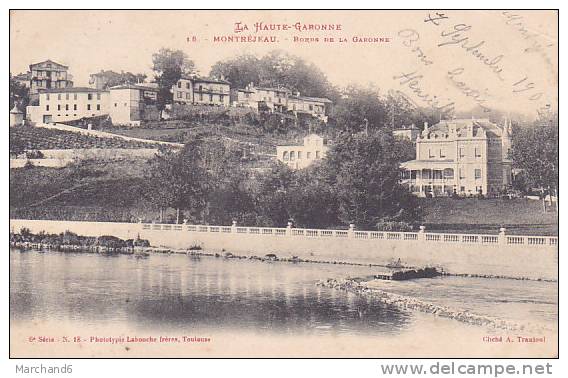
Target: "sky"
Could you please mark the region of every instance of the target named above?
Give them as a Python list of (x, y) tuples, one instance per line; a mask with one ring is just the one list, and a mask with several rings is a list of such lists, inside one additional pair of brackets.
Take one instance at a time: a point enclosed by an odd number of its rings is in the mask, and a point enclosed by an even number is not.
[[(552, 11), (437, 11), (10, 11), (10, 72), (26, 72), (30, 63), (50, 59), (68, 66), (77, 87), (88, 85), (89, 74), (103, 70), (142, 72), (151, 76), (151, 58), (153, 53), (164, 47), (183, 50), (195, 63), (201, 75), (207, 75), (214, 62), (245, 53), (261, 56), (276, 48), (301, 57), (319, 67), (333, 84), (342, 87), (352, 84), (377, 86), (383, 94), (390, 90), (400, 91), (419, 106), (433, 105), (441, 109), (452, 107), (459, 111), (477, 107), (529, 114), (548, 104), (557, 109), (558, 73), (558, 15)], [(228, 41), (235, 37), (244, 38), (246, 42)], [(333, 30), (317, 30), (322, 24)], [(372, 42), (362, 42), (365, 38), (376, 39)], [(237, 22), (243, 30), (235, 32)]]

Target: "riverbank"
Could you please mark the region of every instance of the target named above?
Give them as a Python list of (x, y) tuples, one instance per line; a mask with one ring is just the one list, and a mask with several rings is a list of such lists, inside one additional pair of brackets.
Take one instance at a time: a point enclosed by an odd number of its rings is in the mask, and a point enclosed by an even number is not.
[[(27, 250), (32, 249), (47, 252), (51, 251), (62, 252), (78, 252), (108, 254), (132, 254), (140, 256), (149, 256), (153, 254), (185, 254), (191, 257), (200, 258), (200, 257), (245, 260), (265, 262), (278, 262), (298, 264), (302, 263), (352, 266), (378, 268), (382, 269), (375, 277), (391, 275), (397, 271), (431, 269), (436, 271), (436, 275), (454, 277), (495, 279), (502, 279), (528, 281), (557, 282), (557, 280), (521, 278), (501, 275), (479, 274), (452, 274), (443, 270), (437, 271), (436, 268), (407, 266), (394, 264), (384, 264), (362, 263), (332, 260), (316, 260), (301, 258), (297, 256), (287, 257), (279, 257), (274, 254), (268, 254), (264, 256), (235, 254), (227, 251), (215, 252), (204, 251), (199, 247), (184, 249), (172, 249), (159, 247), (132, 245), (137, 240), (130, 240), (122, 241), (124, 245), (119, 247), (112, 247), (96, 244), (96, 238), (87, 237), (84, 239), (91, 240), (93, 244), (63, 244), (55, 242), (46, 243), (35, 241), (10, 241), (10, 247), (21, 250)], [(145, 240), (138, 243), (146, 244)], [(51, 235), (52, 238), (59, 235)], [(386, 275), (381, 272), (388, 272)]]
[(412, 310), (433, 315), (438, 317), (456, 320), (463, 323), (495, 329), (510, 331), (517, 331), (530, 332), (540, 334), (544, 332), (551, 332), (553, 329), (542, 324), (535, 324), (512, 321), (486, 315), (481, 315), (462, 309), (453, 308), (432, 303), (412, 297), (397, 294), (374, 287), (369, 287), (370, 282), (364, 278), (357, 278), (343, 279), (329, 278), (324, 280), (319, 281), (316, 285), (342, 291), (352, 293), (365, 298), (377, 301), (386, 305), (394, 306), (402, 310)]
[(485, 273), (461, 273), (449, 272), (439, 264), (408, 264), (394, 258), (378, 263), (372, 261), (359, 262), (355, 259), (351, 259), (344, 256), (331, 256), (335, 259), (315, 258), (313, 252), (301, 251), (300, 256), (287, 254), (281, 255), (274, 253), (268, 253), (260, 256), (255, 253), (231, 252), (223, 248), (219, 251), (204, 249), (201, 242), (197, 241), (188, 248), (169, 248), (161, 246), (152, 246), (147, 239), (141, 239), (139, 234), (133, 239), (122, 239), (115, 236), (103, 235), (97, 237), (81, 236), (69, 231), (58, 234), (49, 234), (43, 230), (35, 234), (26, 228), (22, 228), (19, 233), (10, 233), (10, 247), (20, 249), (35, 249), (44, 251), (81, 252), (112, 254), (133, 254), (147, 256), (152, 253), (180, 253), (198, 257), (200, 256), (230, 259), (244, 259), (273, 262), (307, 263), (355, 266), (364, 266), (380, 268), (390, 276), (394, 271), (431, 269), (435, 270), (437, 275), (476, 278), (526, 280), (553, 282), (558, 282), (555, 278), (532, 277), (528, 276)]
[(553, 237), (538, 237), (510, 235), (505, 233), (495, 236), (430, 233), (424, 230), (417, 232), (401, 232), (303, 229), (290, 227), (280, 228), (175, 224), (158, 224), (107, 222), (58, 221), (10, 219), (10, 227), (13, 232), (26, 228), (35, 233), (45, 232), (58, 234), (68, 231), (81, 235), (100, 236), (111, 235), (125, 240), (139, 238), (148, 240), (150, 245), (171, 250), (187, 250), (196, 246), (205, 251), (222, 254), (226, 251), (243, 256), (262, 256), (273, 254), (281, 258), (297, 258), (310, 261), (344, 262), (385, 266), (398, 261), (405, 267), (431, 267), (455, 275), (506, 277), (521, 279), (558, 280), (558, 239)]

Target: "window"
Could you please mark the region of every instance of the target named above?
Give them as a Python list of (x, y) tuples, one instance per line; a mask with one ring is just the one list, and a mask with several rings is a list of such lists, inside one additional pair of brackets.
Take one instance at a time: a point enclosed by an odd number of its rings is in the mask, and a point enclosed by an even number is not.
[(308, 159), (311, 159), (311, 152), (307, 152), (306, 156), (307, 154), (306, 158)]
[(453, 179), (454, 177), (454, 172), (452, 168), (447, 168), (443, 170), (444, 174), (444, 178), (449, 179)]
[(320, 159), (320, 151), (316, 151), (315, 156), (316, 159)]
[(480, 148), (476, 147), (475, 147), (474, 153), (476, 158), (479, 157), (481, 157), (481, 153)]
[(313, 106), (311, 103), (309, 106), (309, 110), (312, 111), (313, 111)]
[(177, 96), (178, 98), (182, 98), (183, 94), (182, 92), (177, 92)]
[(87, 104), (87, 110), (91, 110), (91, 105), (89, 104)]
[(291, 151), (290, 154), (290, 161), (294, 161), (295, 159), (295, 151)]
[(181, 89), (182, 84), (181, 81), (178, 81), (177, 85), (179, 89), (180, 87)]
[(61, 94), (58, 94), (58, 100), (61, 100), (62, 98)]
[(439, 153), (440, 158), (442, 158), (446, 157), (445, 151), (442, 149), (441, 150), (440, 148)]
[(199, 92), (202, 92), (203, 88), (203, 86), (201, 85), (199, 85)]
[(97, 100), (101, 100), (101, 93), (97, 93)]
[(48, 94), (50, 93), (46, 94), (46, 100), (50, 101), (48, 100), (50, 100), (50, 95)]
[(117, 107), (118, 104), (116, 103), (114, 103), (114, 107)]
[(223, 95), (219, 95), (219, 98), (220, 102), (224, 102), (224, 96)]
[(461, 179), (465, 179), (465, 176), (464, 176), (462, 168), (459, 168), (459, 178)]
[(58, 104), (57, 106), (57, 110), (60, 111), (61, 109), (61, 105)]
[(65, 110), (68, 111), (69, 110), (69, 106), (67, 103), (65, 106)]
[(186, 99), (189, 100), (190, 100), (191, 96), (191, 94), (190, 93), (186, 93)]
[(298, 159), (302, 159), (302, 152), (300, 151), (298, 151), (297, 156)]
[(190, 89), (190, 82), (186, 82), (186, 89)]
[(433, 158), (434, 156), (432, 153), (431, 149), (429, 149), (428, 152), (428, 156), (429, 158)]
[(49, 105), (46, 105), (46, 111), (49, 111)]
[(289, 156), (288, 151), (284, 151), (283, 154), (283, 159), (284, 161), (288, 161), (289, 160)]
[(96, 108), (99, 112), (101, 109), (101, 108), (100, 104), (98, 104), (97, 103)]
[(77, 93), (74, 93), (74, 100), (77, 100), (78, 96)]
[(209, 101), (212, 102), (213, 102), (213, 94), (210, 94), (209, 97)]
[(199, 93), (199, 100), (202, 101), (203, 101), (203, 93)]
[(93, 97), (92, 93), (88, 93), (88, 100), (92, 100), (93, 98)]
[(69, 93), (66, 93), (65, 95), (65, 99), (68, 100), (69, 100)]
[(474, 174), (475, 179), (481, 179), (481, 169), (475, 169)]

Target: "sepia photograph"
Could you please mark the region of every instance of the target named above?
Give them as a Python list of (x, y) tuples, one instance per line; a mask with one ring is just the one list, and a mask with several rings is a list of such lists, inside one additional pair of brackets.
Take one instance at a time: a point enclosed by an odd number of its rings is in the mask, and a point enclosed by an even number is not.
[(558, 10), (9, 10), (9, 358), (557, 358), (559, 341), (559, 83)]

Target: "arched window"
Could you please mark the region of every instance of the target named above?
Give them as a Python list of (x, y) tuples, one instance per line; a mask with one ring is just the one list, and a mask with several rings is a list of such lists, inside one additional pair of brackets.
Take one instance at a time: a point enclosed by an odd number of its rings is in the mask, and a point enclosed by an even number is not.
[(294, 161), (295, 159), (295, 151), (291, 151), (290, 154), (290, 161)]
[(284, 161), (288, 161), (289, 160), (289, 156), (288, 151), (284, 151), (283, 154), (283, 159)]

